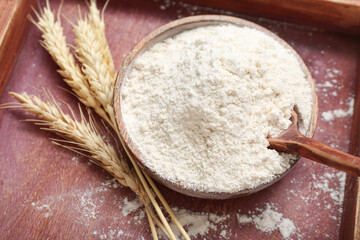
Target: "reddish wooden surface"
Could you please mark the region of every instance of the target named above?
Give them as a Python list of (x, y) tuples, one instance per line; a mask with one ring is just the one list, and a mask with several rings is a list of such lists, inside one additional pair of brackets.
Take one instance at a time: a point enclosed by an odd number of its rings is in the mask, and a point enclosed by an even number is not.
[[(359, 191), (360, 193), (359, 184), (359, 178), (354, 176), (348, 176), (346, 184), (346, 190), (345, 194), (347, 197), (344, 201), (344, 207), (343, 228), (341, 232), (341, 236), (345, 239), (360, 239), (360, 225), (359, 227), (360, 219), (360, 198)], [(351, 134), (349, 152), (355, 155), (360, 156), (360, 135), (355, 133), (357, 133), (360, 131), (360, 114), (354, 114), (353, 117), (352, 131)], [(358, 75), (355, 99), (354, 112), (357, 113), (360, 111), (360, 67), (358, 70)]]
[[(143, 239), (151, 239), (146, 217), (141, 219), (141, 209), (126, 216), (122, 212), (125, 199), (132, 200), (135, 196), (131, 191), (113, 184), (109, 175), (94, 165), (88, 165), (87, 160), (52, 144), (47, 138), (55, 136), (34, 127), (31, 123), (20, 121), (28, 117), (24, 112), (3, 109), (0, 113), (0, 239), (118, 239)], [(252, 224), (239, 224), (236, 214), (256, 214), (268, 204), (272, 204), (285, 217), (293, 221), (296, 227), (296, 233), (292, 235), (292, 239), (340, 239), (340, 231), (342, 227), (342, 200), (338, 201), (336, 192), (342, 192), (337, 171), (302, 158), (296, 167), (278, 183), (258, 193), (247, 197), (223, 201), (215, 201), (196, 199), (179, 194), (164, 187), (159, 187), (172, 207), (189, 210), (193, 212), (210, 212), (229, 217), (218, 225), (217, 230), (209, 230), (209, 234), (194, 239), (221, 239), (220, 232), (226, 230), (225, 239), (282, 239), (279, 230), (268, 233), (261, 232)], [(262, 19), (248, 18), (273, 31), (293, 46), (303, 58), (313, 75), (319, 91), (319, 114), (337, 109), (348, 110), (347, 101), (354, 97), (359, 48), (358, 39), (350, 37)], [(111, 1), (106, 12), (107, 34), (117, 67), (134, 44), (157, 27), (179, 17), (201, 13), (219, 13), (219, 11), (176, 3), (168, 5), (168, 1)], [(43, 48), (39, 45), (40, 32), (32, 26), (5, 90), (41, 94), (41, 88), (45, 87), (51, 91), (56, 99), (63, 99), (76, 108), (75, 98), (58, 87), (66, 87), (56, 72), (56, 66)], [(320, 116), (315, 139), (344, 151), (348, 150), (352, 120), (351, 113), (344, 117), (326, 121)], [(71, 20), (75, 20), (77, 13), (76, 4), (84, 5), (82, 1), (64, 1), (63, 14)], [(0, 103), (13, 101), (5, 91), (0, 99)], [(69, 24), (63, 20), (70, 41), (73, 37)], [(59, 1), (52, 1), (53, 8), (58, 8)], [(331, 87), (325, 83), (335, 79)]]
[(30, 6), (36, 2), (35, 0), (27, 0), (29, 1), (20, 0), (4, 1), (6, 0), (0, 2), (0, 64), (1, 68), (0, 75), (0, 95), (11, 73), (19, 53), (21, 51), (23, 42), (27, 32), (28, 21), (25, 21), (26, 16), (30, 11)]
[(206, 1), (198, 0), (184, 0), (187, 2), (226, 10), (256, 16), (261, 16), (271, 18), (271, 19), (282, 20), (300, 24), (306, 24), (312, 26), (318, 26), (326, 29), (359, 35), (360, 33), (360, 0), (291, 0), (293, 1), (281, 0), (210, 0)]

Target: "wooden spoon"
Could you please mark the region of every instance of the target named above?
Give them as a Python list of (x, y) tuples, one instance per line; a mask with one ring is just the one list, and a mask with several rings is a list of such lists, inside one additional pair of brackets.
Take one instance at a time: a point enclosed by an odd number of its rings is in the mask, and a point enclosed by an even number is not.
[(352, 155), (330, 147), (320, 142), (313, 139), (307, 137), (301, 134), (298, 129), (298, 118), (297, 114), (293, 109), (290, 120), (293, 121), (289, 128), (282, 132), (279, 137), (273, 138), (269, 138), (268, 140), (270, 144), (269, 148), (277, 150), (277, 151), (295, 154), (302, 156), (317, 162), (349, 173), (360, 177), (360, 158)]

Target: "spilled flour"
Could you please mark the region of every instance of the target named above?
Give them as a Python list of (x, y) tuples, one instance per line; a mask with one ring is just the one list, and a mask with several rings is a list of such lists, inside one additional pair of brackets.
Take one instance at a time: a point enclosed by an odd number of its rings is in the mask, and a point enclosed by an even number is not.
[[(346, 177), (346, 173), (344, 172), (339, 172), (335, 173), (326, 173), (323, 175), (318, 175), (312, 174), (312, 178), (314, 179), (313, 188), (318, 189), (323, 193), (329, 193), (329, 195), (333, 201), (334, 204), (340, 206), (338, 211), (342, 212), (342, 207), (344, 196), (345, 185)], [(339, 183), (340, 187), (338, 188), (332, 187), (329, 185), (335, 181), (336, 179)]]
[(109, 180), (99, 183), (99, 186), (94, 187), (90, 187), (86, 189), (76, 189), (71, 192), (62, 195), (56, 196), (50, 196), (37, 201), (33, 201), (30, 205), (36, 210), (44, 213), (45, 218), (52, 216), (54, 211), (56, 211), (58, 206), (65, 202), (69, 202), (71, 203), (67, 208), (72, 209), (72, 213), (77, 215), (76, 221), (84, 225), (89, 225), (93, 220), (97, 219), (100, 214), (100, 208), (104, 205), (105, 199), (105, 193), (112, 189), (118, 189), (121, 185), (114, 179), (109, 179)]
[[(230, 230), (226, 222), (230, 217), (230, 215), (220, 215), (213, 213), (195, 212), (184, 209), (180, 209), (176, 207), (172, 208), (180, 223), (186, 228), (188, 233), (190, 237), (194, 238), (195, 237), (203, 237), (207, 235), (211, 231), (215, 231), (219, 230), (220, 234), (220, 238), (226, 239)], [(174, 234), (180, 238), (181, 234), (175, 225), (171, 223), (170, 227), (174, 230)], [(166, 239), (163, 233), (159, 231), (160, 236), (164, 239)]]
[[(135, 196), (126, 196), (127, 191), (120, 195), (114, 193), (127, 189), (119, 189), (120, 185), (113, 178), (95, 185), (82, 190), (78, 189), (58, 197), (49, 197), (30, 203), (30, 206), (45, 218), (56, 217), (61, 209), (59, 203), (70, 203), (71, 211), (67, 213), (69, 219), (80, 227), (90, 228), (89, 230), (94, 239), (143, 239), (132, 230), (141, 229), (148, 224), (143, 206)], [(265, 208), (256, 208), (257, 203), (245, 214), (240, 210), (223, 214), (197, 211), (193, 211), (177, 207), (172, 207), (176, 216), (188, 232), (192, 239), (241, 239), (245, 237), (241, 233), (243, 227), (251, 226), (253, 231), (263, 232), (265, 240), (267, 235), (281, 236), (285, 239), (307, 239), (298, 223), (289, 218), (283, 217), (290, 212), (282, 213), (275, 207), (277, 203), (268, 202)], [(312, 213), (308, 211), (308, 206), (312, 206), (316, 203), (323, 214), (328, 214), (336, 226), (340, 224), (346, 174), (334, 170), (323, 174), (311, 174), (310, 181), (305, 183), (304, 188), (310, 191), (305, 193), (300, 187), (299, 190), (288, 189), (285, 193), (289, 201), (298, 200), (303, 201), (295, 211), (303, 212), (304, 217), (310, 217)], [(110, 213), (103, 212), (102, 207), (109, 207), (111, 212), (116, 212), (115, 217), (103, 218)], [(171, 224), (177, 236), (181, 239), (181, 235), (175, 226)], [(291, 183), (302, 184), (298, 180), (292, 179)], [(321, 229), (314, 225), (314, 231), (321, 231)], [(332, 235), (327, 236), (330, 240)], [(239, 225), (234, 224), (235, 220)]]
[(136, 197), (135, 200), (131, 201), (128, 200), (128, 197), (125, 197), (123, 204), (123, 206), (121, 206), (123, 216), (126, 216), (133, 212), (137, 211), (140, 207), (144, 206), (143, 205)]
[(43, 217), (46, 218), (47, 218), (51, 216), (52, 216), (52, 211), (50, 207), (47, 203), (36, 202), (32, 202), (31, 205), (33, 207), (37, 210), (42, 212), (44, 213)]
[(283, 238), (287, 239), (296, 232), (296, 228), (292, 220), (283, 217), (283, 215), (272, 208), (268, 203), (266, 209), (262, 210), (258, 215), (249, 215), (251, 216), (245, 215), (237, 214), (237, 219), (240, 224), (246, 224), (250, 223), (254, 224), (256, 228), (266, 233), (272, 232), (276, 230), (279, 230)]
[(348, 101), (347, 106), (348, 104), (348, 108), (347, 110), (341, 109), (337, 109), (329, 111), (324, 112), (321, 114), (322, 118), (326, 121), (331, 121), (335, 119), (336, 118), (341, 118), (349, 116), (352, 116), (353, 112), (354, 104), (354, 98), (350, 98)]

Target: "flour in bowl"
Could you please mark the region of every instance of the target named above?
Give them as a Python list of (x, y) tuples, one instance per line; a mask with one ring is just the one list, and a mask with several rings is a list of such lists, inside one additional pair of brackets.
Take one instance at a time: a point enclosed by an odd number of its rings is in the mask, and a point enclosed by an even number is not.
[(195, 189), (207, 192), (226, 192), (231, 193), (255, 187), (270, 181), (290, 167), (292, 156), (268, 149), (267, 137), (277, 135), (290, 125), (290, 114), (295, 105), (300, 118), (300, 131), (306, 133), (310, 123), (312, 103), (312, 89), (303, 72), (299, 61), (293, 51), (282, 46), (280, 42), (260, 31), (231, 24), (200, 27), (183, 32), (156, 44), (136, 58), (132, 69), (122, 88), (121, 103), (123, 120), (131, 139), (145, 158), (144, 163), (158, 175), (172, 182), (182, 182)]

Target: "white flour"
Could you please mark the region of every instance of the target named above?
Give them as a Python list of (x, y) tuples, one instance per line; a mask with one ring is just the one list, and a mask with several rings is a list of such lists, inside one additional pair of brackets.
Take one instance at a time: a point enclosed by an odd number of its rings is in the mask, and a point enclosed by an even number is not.
[(122, 215), (125, 216), (126, 216), (131, 213), (136, 211), (143, 206), (141, 202), (136, 198), (135, 200), (131, 201), (128, 200), (128, 198), (127, 196), (124, 200), (124, 206), (119, 207), (122, 209)]
[(275, 211), (268, 203), (266, 209), (261, 211), (258, 215), (252, 215), (250, 216), (237, 214), (237, 221), (241, 224), (253, 223), (257, 229), (261, 230), (261, 231), (269, 233), (274, 231), (279, 230), (283, 238), (287, 239), (296, 232), (296, 228), (292, 220), (283, 217), (283, 214)]
[[(204, 239), (208, 239), (204, 237), (211, 232), (221, 230), (219, 235), (223, 238), (227, 239), (227, 232), (230, 231), (227, 221), (230, 217), (230, 215), (219, 215), (214, 213), (196, 212), (191, 211), (184, 209), (180, 209), (174, 206), (172, 209), (179, 221), (187, 230), (188, 235), (192, 238), (201, 237)], [(174, 232), (175, 235), (182, 239), (181, 234), (175, 224), (171, 223), (170, 226)], [(159, 229), (159, 233), (162, 239), (167, 239), (163, 233)]]
[(210, 192), (233, 192), (254, 187), (272, 180), (276, 175), (284, 172), (290, 165), (291, 155), (281, 155), (276, 151), (268, 149), (267, 136), (275, 136), (288, 127), (291, 110), (296, 105), (301, 118), (300, 129), (304, 134), (309, 125), (312, 102), (311, 89), (293, 52), (284, 48), (279, 42), (256, 30), (229, 25), (221, 25), (197, 28), (184, 32), (155, 45), (135, 60), (134, 67), (122, 90), (122, 108), (124, 121), (131, 138), (145, 157), (146, 165), (164, 178), (174, 182), (186, 182), (190, 187)]
[(348, 110), (338, 109), (333, 110), (324, 112), (321, 114), (322, 118), (326, 121), (331, 121), (335, 119), (336, 118), (341, 118), (354, 115), (353, 114), (354, 102), (354, 98), (350, 98), (348, 102)]

